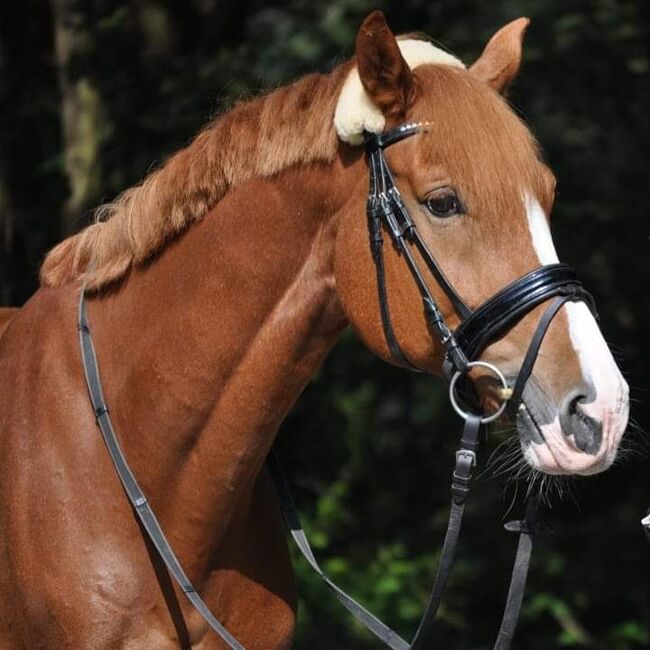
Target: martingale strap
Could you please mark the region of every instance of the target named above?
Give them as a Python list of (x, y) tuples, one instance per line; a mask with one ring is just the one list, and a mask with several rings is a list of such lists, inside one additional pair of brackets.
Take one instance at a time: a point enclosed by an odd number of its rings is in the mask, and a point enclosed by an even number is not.
[(91, 402), (97, 423), (119, 478), (131, 504), (143, 527), (161, 559), (178, 585), (201, 616), (232, 650), (246, 650), (213, 615), (188, 578), (169, 543), (153, 511), (129, 466), (113, 427), (103, 392), (95, 350), (88, 322), (84, 289), (80, 293), (78, 312), (78, 329), (84, 374)]
[(520, 611), (523, 600), (533, 545), (533, 539), (535, 534), (544, 528), (537, 520), (539, 501), (539, 494), (530, 494), (527, 500), (524, 519), (520, 521), (510, 521), (504, 526), (507, 531), (519, 534), (516, 555), (503, 616), (501, 624), (493, 650), (508, 650), (514, 637)]

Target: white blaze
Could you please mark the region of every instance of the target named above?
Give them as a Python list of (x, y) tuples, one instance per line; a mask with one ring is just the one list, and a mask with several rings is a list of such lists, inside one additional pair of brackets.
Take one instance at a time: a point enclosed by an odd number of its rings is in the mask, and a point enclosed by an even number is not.
[(559, 261), (551, 235), (546, 216), (537, 199), (527, 194), (524, 199), (528, 223), (532, 238), (533, 247), (538, 256), (539, 260), (542, 265), (558, 263)]
[[(611, 456), (608, 461), (613, 460), (618, 442), (626, 427), (628, 414), (628, 388), (615, 362), (592, 314), (584, 302), (568, 302), (562, 308), (567, 316), (570, 339), (579, 361), (584, 380), (593, 386), (596, 392), (596, 401), (582, 405), (581, 411), (603, 422), (603, 449)], [(552, 239), (546, 216), (538, 201), (530, 195), (525, 195), (524, 202), (533, 246), (541, 264), (550, 264), (559, 262)], [(556, 446), (549, 440), (552, 447)]]

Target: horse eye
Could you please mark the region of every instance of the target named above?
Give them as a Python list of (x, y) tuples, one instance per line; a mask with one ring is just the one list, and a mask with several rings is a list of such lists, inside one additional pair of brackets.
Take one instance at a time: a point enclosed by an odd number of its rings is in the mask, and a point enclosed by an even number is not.
[(465, 209), (456, 192), (451, 188), (442, 188), (430, 196), (425, 200), (425, 205), (432, 215), (441, 218), (446, 218), (465, 213)]

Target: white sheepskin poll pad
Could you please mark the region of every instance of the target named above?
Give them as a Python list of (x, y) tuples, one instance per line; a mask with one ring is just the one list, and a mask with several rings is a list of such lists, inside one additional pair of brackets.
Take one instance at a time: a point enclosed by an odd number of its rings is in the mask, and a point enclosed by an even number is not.
[[(385, 119), (381, 111), (372, 101), (364, 89), (357, 70), (356, 65), (350, 72), (340, 93), (335, 112), (334, 123), (338, 135), (343, 141), (353, 145), (360, 145), (363, 141), (363, 131), (378, 133), (384, 129)], [(397, 42), (403, 57), (411, 69), (424, 64), (432, 64), (447, 65), (465, 69), (464, 64), (454, 56), (436, 47), (428, 41), (406, 39)]]

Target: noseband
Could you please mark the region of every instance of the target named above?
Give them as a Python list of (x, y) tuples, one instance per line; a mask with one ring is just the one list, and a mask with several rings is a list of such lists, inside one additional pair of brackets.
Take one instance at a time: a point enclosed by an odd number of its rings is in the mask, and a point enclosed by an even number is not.
[[(523, 391), (548, 328), (562, 305), (569, 301), (585, 301), (593, 311), (593, 301), (569, 266), (562, 264), (545, 265), (517, 279), (473, 310), (469, 308), (446, 277), (422, 238), (404, 203), (384, 155), (386, 148), (426, 129), (426, 125), (407, 123), (380, 134), (366, 134), (365, 145), (370, 174), (367, 211), (371, 250), (376, 270), (381, 319), (387, 344), (394, 359), (407, 368), (419, 370), (408, 358), (397, 341), (390, 314), (383, 258), (383, 231), (387, 232), (398, 254), (404, 259), (421, 295), (425, 318), (432, 335), (445, 349), (444, 373), (450, 381), (450, 397), (453, 407), (465, 421), (452, 476), (450, 515), (439, 564), (428, 604), (413, 640), (409, 643), (364, 608), (335, 584), (320, 568), (299, 520), (287, 481), (274, 454), (269, 457), (269, 466), (275, 482), (283, 515), (297, 546), (308, 562), (343, 605), (380, 640), (394, 650), (419, 650), (430, 646), (431, 628), (451, 571), (476, 457), (480, 425), (496, 419), (507, 408), (512, 417), (523, 402)], [(145, 531), (171, 575), (206, 622), (231, 649), (245, 649), (212, 614), (184, 572), (155, 515), (129, 466), (114, 429), (104, 396), (82, 289), (80, 294), (78, 324), (81, 353), (86, 383), (97, 423), (124, 489)], [(501, 626), (494, 646), (494, 650), (507, 650), (513, 637), (523, 596), (534, 535), (539, 528), (536, 519), (537, 501), (530, 497), (523, 520), (506, 523), (506, 530), (519, 533), (517, 552)], [(551, 299), (537, 326), (514, 385), (511, 389), (501, 371), (492, 364), (479, 360), (480, 354), (534, 308)], [(492, 373), (501, 384), (499, 409), (491, 414), (482, 414), (459, 402), (456, 386), (468, 380), (469, 370), (478, 366)], [(413, 254), (416, 249), (432, 277), (449, 299), (460, 320), (460, 325), (452, 332)]]

